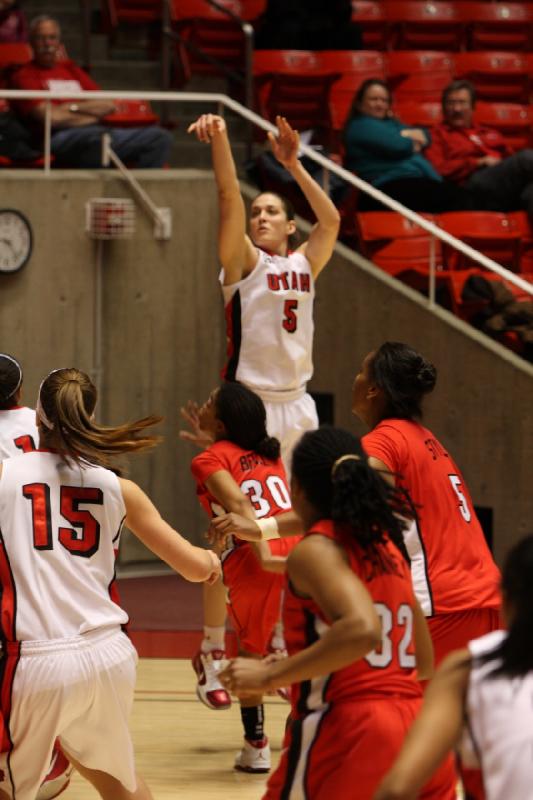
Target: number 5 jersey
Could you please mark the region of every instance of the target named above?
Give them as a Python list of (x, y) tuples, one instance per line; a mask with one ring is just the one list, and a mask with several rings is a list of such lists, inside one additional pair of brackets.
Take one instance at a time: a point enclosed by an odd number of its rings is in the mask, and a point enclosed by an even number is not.
[(255, 390), (281, 392), (303, 389), (312, 375), (313, 311), (315, 288), (310, 264), (302, 253), (295, 252), (286, 257), (271, 255), (259, 249), (257, 262), (252, 272), (240, 281), (222, 288), (225, 306), (227, 333), (227, 362), (223, 377), (228, 380), (238, 380)]
[(449, 454), (430, 430), (415, 422), (399, 419), (385, 419), (361, 440), (367, 454), (381, 460), (396, 477), (397, 484), (407, 490), (416, 512), (416, 519), (403, 535), (411, 560), (411, 567), (414, 589), (426, 616), (485, 608), (499, 609), (500, 605), (499, 585), (500, 575), (487, 545), (467, 487), (457, 466)]
[(0, 483), (0, 570), (1, 598), (0, 603), (1, 635), (4, 641), (50, 640), (76, 636), (100, 628), (125, 624), (128, 620), (127, 614), (112, 599), (115, 571), (115, 556), (126, 511), (118, 478), (111, 470), (89, 465), (80, 468), (73, 461), (69, 467), (56, 452), (37, 450), (3, 461)]

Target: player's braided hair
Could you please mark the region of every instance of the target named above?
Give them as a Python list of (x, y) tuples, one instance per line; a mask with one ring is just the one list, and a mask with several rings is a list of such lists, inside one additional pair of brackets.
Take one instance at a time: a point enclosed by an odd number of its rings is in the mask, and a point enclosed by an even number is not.
[(437, 373), (435, 366), (419, 353), (406, 344), (398, 342), (385, 342), (375, 353), (369, 364), (369, 374), (371, 379), (383, 392), (386, 403), (382, 418), (418, 419), (422, 417), (422, 410), (421, 405), (423, 396), (431, 392), (435, 388)]
[(236, 381), (223, 383), (216, 394), (215, 405), (216, 416), (224, 425), (227, 439), (246, 450), (252, 451), (268, 459), (274, 460), (280, 457), (280, 445), (277, 439), (269, 436), (266, 427), (266, 412), (263, 402), (259, 396), (242, 384)]
[(53, 435), (54, 444), (68, 462), (71, 459), (78, 463), (88, 463), (108, 467), (113, 457), (129, 452), (139, 451), (152, 447), (160, 441), (160, 437), (143, 434), (146, 428), (160, 422), (163, 418), (153, 415), (119, 426), (104, 426), (97, 423), (92, 416), (96, 405), (97, 395), (95, 386), (87, 375), (75, 368), (65, 368), (53, 371), (45, 379), (40, 388), (37, 412), (42, 424), (41, 440), (47, 437), (47, 432)]
[(18, 391), (21, 387), (23, 375), (21, 366), (15, 358), (7, 354), (0, 354), (0, 409), (4, 410), (13, 407), (16, 403), (18, 395)]
[(494, 662), (494, 668), (489, 674), (490, 678), (500, 675), (521, 676), (533, 670), (533, 535), (528, 535), (512, 548), (507, 557), (502, 573), (502, 589), (511, 612), (511, 617), (506, 638), (491, 652), (480, 657), (479, 661), (483, 663)]
[(369, 464), (359, 440), (353, 434), (341, 429), (326, 426), (314, 431), (305, 433), (294, 450), (292, 461), (292, 473), (308, 500), (321, 518), (334, 520), (347, 533), (348, 539), (353, 538), (365, 552), (373, 566), (385, 572), (391, 569), (382, 546), (388, 537), (408, 560), (402, 533), (406, 523), (404, 518), (412, 518), (413, 512), (402, 492), (389, 485)]

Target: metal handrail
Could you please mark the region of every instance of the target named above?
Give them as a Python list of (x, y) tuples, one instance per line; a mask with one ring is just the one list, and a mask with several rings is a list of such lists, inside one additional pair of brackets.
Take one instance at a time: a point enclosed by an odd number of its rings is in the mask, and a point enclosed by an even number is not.
[[(8, 100), (33, 99), (46, 100), (45, 127), (45, 173), (50, 171), (51, 100), (71, 101), (93, 99), (142, 99), (147, 101), (216, 104), (221, 108), (229, 109), (265, 131), (276, 132), (276, 127), (228, 96), (218, 93), (167, 92), (106, 91), (102, 90), (80, 93), (38, 90), (7, 90), (1, 89), (0, 97)], [(304, 154), (328, 171), (337, 175), (353, 186), (377, 200), (390, 209), (397, 212), (431, 234), (435, 238), (441, 240), (507, 281), (533, 296), (533, 285), (521, 278), (517, 275), (440, 228), (417, 213), (409, 209), (347, 170), (341, 167), (308, 146), (302, 145), (301, 150)], [(429, 303), (430, 307), (435, 306), (435, 276), (436, 266), (434, 256), (430, 264), (430, 284)], [(432, 248), (433, 254), (435, 250), (433, 243)]]

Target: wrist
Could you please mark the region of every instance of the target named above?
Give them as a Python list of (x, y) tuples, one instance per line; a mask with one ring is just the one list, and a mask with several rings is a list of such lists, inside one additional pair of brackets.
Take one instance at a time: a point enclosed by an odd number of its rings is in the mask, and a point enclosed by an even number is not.
[(255, 521), (261, 532), (261, 540), (279, 539), (280, 535), (277, 521), (275, 516), (257, 519)]

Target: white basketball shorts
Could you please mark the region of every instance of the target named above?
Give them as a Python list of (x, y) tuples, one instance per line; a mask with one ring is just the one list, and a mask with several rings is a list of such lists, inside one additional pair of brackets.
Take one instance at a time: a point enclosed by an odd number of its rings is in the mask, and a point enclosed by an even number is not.
[(113, 627), (67, 639), (23, 643), (13, 682), (11, 711), (8, 724), (12, 747), (11, 751), (0, 754), (0, 788), (16, 800), (34, 800), (40, 786), (49, 769), (54, 742), (58, 737), (64, 750), (85, 767), (105, 772), (114, 777), (132, 792), (136, 789), (134, 755), (129, 726), (136, 676), (137, 654), (129, 639), (119, 628)]

